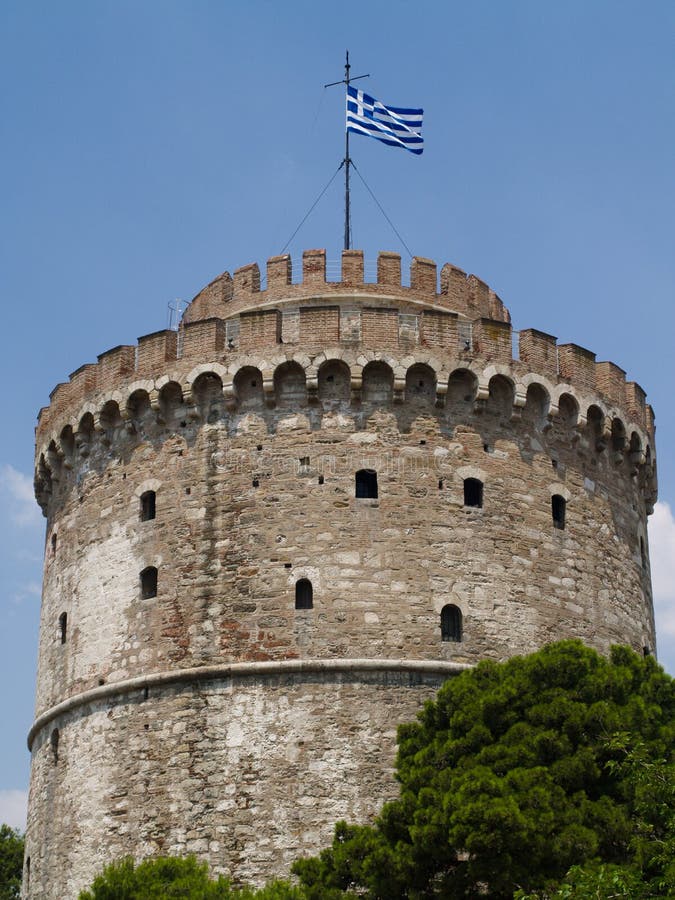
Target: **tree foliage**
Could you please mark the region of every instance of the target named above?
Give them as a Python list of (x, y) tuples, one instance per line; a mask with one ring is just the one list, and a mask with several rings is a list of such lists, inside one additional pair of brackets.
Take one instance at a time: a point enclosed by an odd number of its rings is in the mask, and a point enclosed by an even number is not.
[(14, 900), (20, 896), (24, 850), (24, 836), (18, 831), (3, 823), (0, 827), (0, 900)]
[(487, 897), (496, 900), (512, 897), (515, 891), (544, 891), (559, 884), (573, 866), (569, 879), (624, 879), (629, 897), (632, 881), (651, 865), (657, 878), (667, 867), (667, 861), (657, 859), (672, 821), (672, 799), (659, 814), (660, 830), (638, 836), (636, 826), (653, 799), (651, 786), (639, 783), (614, 735), (624, 734), (639, 742), (642, 764), (673, 767), (675, 684), (651, 658), (643, 659), (626, 648), (614, 648), (608, 660), (577, 641), (562, 641), (526, 657), (514, 658), (502, 664), (484, 662), (447, 682), (414, 723), (400, 727), (397, 775), (401, 785), (400, 798), (385, 805), (373, 828), (338, 823), (332, 845), (315, 858), (298, 861), (294, 867), (311, 900), (344, 890), (374, 900)]
[(303, 900), (304, 895), (301, 890), (285, 882), (277, 881), (259, 890), (244, 888), (240, 889), (232, 888), (229, 881), (221, 876), (213, 880), (209, 876), (208, 866), (191, 856), (186, 858), (170, 857), (161, 857), (145, 860), (137, 864), (129, 857), (106, 867), (94, 881), (90, 889), (80, 893), (79, 900), (172, 900), (177, 897), (183, 900)]

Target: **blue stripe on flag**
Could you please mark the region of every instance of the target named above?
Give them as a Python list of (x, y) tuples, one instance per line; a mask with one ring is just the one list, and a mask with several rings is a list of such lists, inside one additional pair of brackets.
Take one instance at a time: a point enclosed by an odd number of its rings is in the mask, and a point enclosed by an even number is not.
[(418, 155), (423, 152), (423, 141), (421, 133), (423, 109), (388, 107), (368, 94), (348, 85), (346, 103), (346, 125), (347, 131), (364, 134), (390, 145), (404, 148)]

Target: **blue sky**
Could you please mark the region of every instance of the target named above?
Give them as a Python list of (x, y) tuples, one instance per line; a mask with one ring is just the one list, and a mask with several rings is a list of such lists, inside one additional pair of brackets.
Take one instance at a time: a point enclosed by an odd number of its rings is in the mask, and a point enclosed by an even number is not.
[[(343, 157), (343, 91), (322, 84), (342, 78), (345, 48), (349, 47), (354, 74), (372, 73), (363, 86), (386, 103), (425, 107), (425, 154), (420, 158), (356, 136), (351, 151), (360, 171), (414, 254), (454, 263), (486, 280), (510, 308), (516, 328), (536, 327), (615, 362), (644, 387), (656, 411), (660, 501), (649, 528), (661, 661), (675, 673), (675, 430), (672, 413), (675, 306), (675, 5), (669, 0), (566, 0), (503, 0), (331, 3), (208, 0), (5, 0), (0, 6), (0, 294), (3, 306), (4, 429), (0, 452), (0, 557), (4, 576), (0, 593), (0, 676), (3, 724), (0, 748), (0, 820), (22, 825), (29, 768), (25, 739), (32, 715), (44, 524), (31, 495), (34, 417), (56, 383), (105, 350), (166, 326), (168, 302), (191, 297), (218, 273), (278, 254)], [(296, 259), (306, 247), (326, 247), (329, 260), (339, 260), (343, 226), (341, 185), (338, 178), (289, 247)], [(379, 249), (406, 251), (356, 177), (352, 203), (354, 245), (373, 260)]]

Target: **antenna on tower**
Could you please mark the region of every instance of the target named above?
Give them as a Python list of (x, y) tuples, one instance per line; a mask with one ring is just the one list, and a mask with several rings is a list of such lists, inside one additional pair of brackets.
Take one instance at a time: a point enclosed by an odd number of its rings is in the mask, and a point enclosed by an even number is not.
[(188, 301), (177, 298), (172, 301), (169, 301), (167, 305), (168, 309), (168, 330), (178, 331), (179, 326), (183, 315), (189, 304)]
[[(345, 127), (345, 156), (343, 162), (345, 169), (345, 214), (344, 237), (344, 250), (351, 249), (351, 227), (350, 204), (350, 166), (352, 163), (349, 151), (349, 132)], [(341, 84), (345, 84), (348, 88), (351, 82), (363, 78), (370, 77), (369, 73), (351, 78), (350, 75), (349, 50), (346, 50), (345, 76), (342, 80), (331, 83), (325, 84), (324, 88)]]

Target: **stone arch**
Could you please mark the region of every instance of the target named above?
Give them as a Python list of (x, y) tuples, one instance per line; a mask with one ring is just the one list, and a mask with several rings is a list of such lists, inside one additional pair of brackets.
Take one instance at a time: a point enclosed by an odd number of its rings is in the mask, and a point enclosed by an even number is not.
[(630, 435), (629, 442), (629, 450), (631, 461), (632, 463), (636, 464), (644, 462), (644, 457), (642, 436), (640, 434), (637, 430), (633, 430)]
[(135, 422), (140, 422), (151, 415), (152, 411), (151, 406), (150, 395), (147, 389), (139, 387), (134, 390), (129, 396), (126, 405), (127, 412), (130, 418)]
[(167, 380), (158, 391), (158, 401), (161, 418), (167, 424), (173, 421), (177, 417), (179, 413), (182, 414), (184, 401), (182, 388), (179, 381)]
[(304, 406), (307, 401), (307, 393), (306, 376), (304, 368), (296, 360), (288, 360), (274, 369), (274, 386), (277, 405), (284, 407), (291, 407)]
[(215, 375), (220, 379), (222, 384), (226, 382), (228, 373), (227, 367), (217, 362), (199, 364), (193, 368), (185, 378), (185, 384), (194, 387), (194, 383), (204, 374), (210, 374)]
[(551, 482), (548, 487), (549, 496), (560, 495), (568, 502), (572, 499), (572, 494), (565, 484), (561, 482)]
[(389, 405), (393, 399), (394, 379), (394, 373), (391, 366), (383, 360), (371, 360), (364, 368), (362, 374), (362, 402), (380, 405)]
[(589, 440), (592, 446), (599, 452), (605, 449), (606, 443), (604, 430), (605, 420), (605, 414), (603, 409), (597, 404), (589, 404), (586, 414), (586, 418), (587, 424), (586, 428)]
[(323, 362), (318, 369), (318, 396), (321, 401), (349, 401), (351, 394), (351, 370), (345, 361), (332, 358)]
[(238, 370), (234, 376), (233, 383), (233, 389), (239, 407), (243, 409), (261, 408), (264, 402), (263, 383), (263, 375), (260, 369), (252, 365), (246, 365)]
[(478, 378), (475, 372), (468, 368), (460, 368), (452, 371), (449, 377), (446, 398), (446, 408), (451, 415), (459, 419), (466, 420), (472, 415), (474, 403), (478, 392)]
[(47, 447), (45, 453), (45, 458), (51, 473), (52, 477), (58, 480), (62, 468), (63, 458), (57, 446), (56, 439), (52, 438)]
[(488, 381), (488, 394), (486, 404), (486, 414), (500, 424), (511, 420), (516, 393), (515, 384), (511, 377), (501, 373), (495, 373)]
[(618, 463), (623, 460), (627, 442), (626, 428), (623, 421), (620, 417), (616, 416), (611, 419), (611, 445), (613, 456), (613, 460)]
[(562, 425), (569, 429), (575, 428), (579, 422), (580, 412), (580, 405), (578, 399), (569, 391), (559, 392), (557, 400), (558, 411), (557, 415)]
[(92, 412), (86, 411), (80, 419), (75, 436), (75, 441), (79, 454), (84, 457), (88, 456), (90, 452), (94, 431), (94, 417)]
[(542, 431), (548, 423), (548, 418), (551, 404), (549, 392), (541, 382), (537, 380), (531, 380), (527, 386), (525, 405), (523, 409), (523, 420), (537, 431)]
[(75, 448), (75, 438), (72, 427), (69, 423), (64, 425), (59, 435), (59, 442), (63, 454), (66, 461), (71, 461)]
[(224, 413), (225, 406), (222, 376), (211, 368), (198, 374), (192, 383), (192, 400), (199, 413), (204, 422), (211, 424), (218, 421)]
[(99, 421), (101, 428), (110, 431), (122, 425), (122, 418), (119, 405), (116, 400), (110, 399), (104, 404), (99, 413)]
[(406, 371), (406, 386), (405, 390), (406, 402), (410, 407), (431, 407), (435, 405), (437, 382), (436, 371), (426, 362), (416, 362)]

